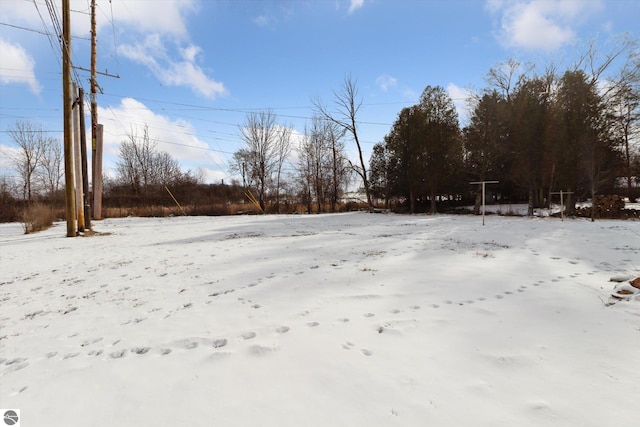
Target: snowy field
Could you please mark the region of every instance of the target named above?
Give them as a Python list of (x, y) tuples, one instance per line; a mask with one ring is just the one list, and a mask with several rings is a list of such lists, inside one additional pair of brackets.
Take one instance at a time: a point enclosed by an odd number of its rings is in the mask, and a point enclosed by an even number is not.
[(640, 419), (640, 293), (615, 302), (610, 296), (616, 284), (609, 279), (628, 280), (640, 276), (640, 221), (600, 221), (488, 216), (484, 228), (480, 216), (404, 216), (389, 214), (350, 213), (330, 215), (144, 218), (110, 219), (94, 223), (98, 236), (68, 239), (64, 222), (38, 234), (24, 235), (20, 224), (0, 224), (0, 408), (21, 409), (21, 426), (323, 426), (636, 427)]

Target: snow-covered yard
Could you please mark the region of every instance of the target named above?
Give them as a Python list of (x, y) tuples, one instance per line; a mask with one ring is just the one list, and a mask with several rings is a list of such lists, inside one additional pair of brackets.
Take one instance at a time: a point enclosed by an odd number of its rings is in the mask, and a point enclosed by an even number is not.
[(599, 221), (489, 216), (484, 227), (477, 216), (415, 216), (351, 213), (330, 215), (144, 218), (107, 219), (93, 224), (98, 236), (66, 239), (64, 223), (38, 234), (24, 235), (19, 224), (0, 224), (0, 408), (21, 409), (21, 426), (481, 426), (635, 427), (640, 419), (640, 295), (610, 304), (614, 278), (626, 280), (640, 276), (640, 221)]

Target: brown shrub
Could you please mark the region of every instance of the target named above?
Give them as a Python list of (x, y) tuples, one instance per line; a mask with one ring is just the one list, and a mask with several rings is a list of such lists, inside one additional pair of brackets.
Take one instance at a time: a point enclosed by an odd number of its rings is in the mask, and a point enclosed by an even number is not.
[(23, 212), (21, 221), (26, 235), (27, 234), (47, 229), (51, 227), (56, 217), (54, 210), (49, 206), (37, 203), (35, 203), (27, 207)]

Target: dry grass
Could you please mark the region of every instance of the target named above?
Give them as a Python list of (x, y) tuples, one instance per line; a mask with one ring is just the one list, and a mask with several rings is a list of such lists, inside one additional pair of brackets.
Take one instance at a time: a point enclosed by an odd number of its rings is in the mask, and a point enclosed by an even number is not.
[(37, 203), (35, 203), (24, 210), (21, 220), (25, 233), (28, 234), (47, 229), (51, 227), (56, 217), (54, 210), (49, 206)]
[[(185, 215), (192, 216), (216, 216), (239, 215), (252, 215), (261, 213), (257, 207), (249, 203), (217, 203), (219, 204), (195, 205), (182, 205), (182, 209), (176, 206), (156, 206), (134, 207), (103, 207), (102, 213), (104, 218), (133, 217), (158, 217), (181, 216)], [(285, 214), (302, 214), (307, 213), (307, 206), (303, 204), (282, 204), (280, 207), (280, 213)], [(361, 204), (350, 202), (338, 206), (338, 212), (366, 209), (366, 204)], [(269, 214), (276, 213), (276, 208), (272, 206), (268, 206), (266, 210)], [(312, 213), (317, 213), (317, 208), (314, 204), (312, 207)], [(330, 212), (330, 205), (325, 207), (326, 212)]]

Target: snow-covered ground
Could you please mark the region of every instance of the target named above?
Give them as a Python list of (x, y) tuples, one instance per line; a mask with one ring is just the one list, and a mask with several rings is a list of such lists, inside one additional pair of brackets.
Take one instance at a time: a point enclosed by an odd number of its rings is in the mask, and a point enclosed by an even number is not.
[(98, 236), (66, 239), (64, 222), (40, 234), (24, 235), (19, 224), (0, 224), (0, 407), (21, 409), (21, 426), (481, 426), (636, 427), (640, 416), (640, 295), (610, 304), (615, 279), (626, 280), (640, 276), (640, 221), (599, 221), (489, 216), (484, 227), (477, 216), (405, 216), (389, 214), (350, 213), (331, 215), (144, 218), (110, 219), (93, 223)]

